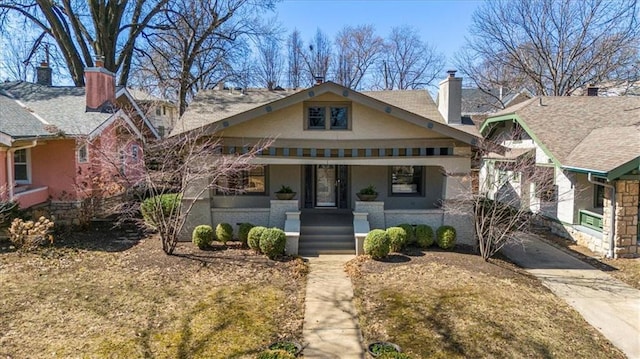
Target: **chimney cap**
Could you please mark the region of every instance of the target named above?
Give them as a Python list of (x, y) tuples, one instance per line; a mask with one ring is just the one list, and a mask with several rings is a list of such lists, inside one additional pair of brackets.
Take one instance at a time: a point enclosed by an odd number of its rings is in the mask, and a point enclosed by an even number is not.
[(95, 57), (94, 55), (94, 60), (96, 68), (97, 67), (104, 67), (104, 63), (105, 57), (101, 55), (96, 55)]
[(324, 81), (324, 77), (322, 76), (314, 76), (314, 78), (316, 82), (316, 84), (322, 84)]
[(455, 77), (455, 75), (457, 71), (458, 70), (452, 69), (450, 69), (446, 71), (450, 78), (451, 77)]
[(43, 60), (40, 63), (40, 67), (45, 68), (47, 68), (49, 65), (47, 61)]

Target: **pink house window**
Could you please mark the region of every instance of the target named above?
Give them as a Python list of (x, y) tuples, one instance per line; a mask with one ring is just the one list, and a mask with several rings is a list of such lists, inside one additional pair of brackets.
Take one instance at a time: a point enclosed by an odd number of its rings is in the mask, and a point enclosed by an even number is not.
[(28, 149), (22, 149), (14, 152), (14, 179), (16, 183), (21, 184), (26, 184), (30, 183), (29, 174), (29, 154)]
[(80, 163), (84, 163), (88, 162), (88, 150), (86, 144), (84, 144), (79, 147), (77, 151), (78, 161)]

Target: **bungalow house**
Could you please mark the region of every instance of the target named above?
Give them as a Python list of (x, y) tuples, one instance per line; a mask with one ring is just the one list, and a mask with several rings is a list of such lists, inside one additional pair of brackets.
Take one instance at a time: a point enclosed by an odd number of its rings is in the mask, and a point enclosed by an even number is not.
[[(51, 86), (51, 69), (44, 63), (38, 70), (38, 84), (19, 81), (0, 83), (0, 185), (5, 199), (17, 202), (22, 209), (37, 206), (49, 210), (59, 221), (77, 223), (82, 201), (91, 197), (105, 198), (118, 190), (110, 180), (116, 176), (132, 178), (139, 177), (143, 167), (142, 140), (159, 137), (125, 88), (116, 92), (114, 74), (104, 69), (101, 61), (96, 61), (96, 67), (85, 69), (86, 88)], [(114, 159), (117, 165), (108, 164), (108, 158)]]
[[(305, 254), (331, 251), (354, 252), (362, 249), (354, 243), (354, 235), (359, 242), (371, 228), (384, 228), (402, 223), (431, 225), (435, 228), (444, 224), (453, 225), (458, 231), (459, 243), (474, 244), (473, 227), (466, 213), (446, 210), (444, 205), (457, 199), (468, 189), (466, 178), (470, 173), (471, 147), (479, 136), (476, 127), (461, 124), (460, 105), (461, 78), (452, 73), (440, 85), (439, 109), (426, 91), (356, 91), (331, 82), (319, 83), (310, 88), (295, 91), (237, 90), (214, 90), (200, 91), (175, 126), (172, 136), (196, 130), (220, 137), (224, 154), (231, 155), (266, 138), (275, 139), (269, 148), (253, 159), (256, 166), (231, 183), (245, 191), (240, 195), (227, 195), (210, 190), (198, 199), (199, 203), (189, 218), (190, 225), (227, 222), (233, 225), (243, 222), (283, 228), (299, 244), (287, 248), (288, 252)], [(291, 187), (298, 195), (294, 200), (277, 200), (273, 194), (283, 185)], [(370, 185), (377, 189), (378, 195), (376, 201), (362, 201), (357, 196), (358, 191)]]
[[(484, 157), (480, 175), (485, 193), (491, 198), (501, 200), (517, 198), (518, 204), (539, 214), (555, 233), (572, 239), (596, 252), (613, 257), (632, 257), (638, 255), (639, 225), (640, 157), (640, 97), (597, 97), (597, 91), (589, 91), (593, 96), (565, 97), (537, 97), (494, 114), (487, 119), (481, 129), (482, 134), (500, 143), (509, 150), (501, 154), (493, 153)], [(524, 161), (530, 161), (536, 165), (536, 171), (521, 171), (523, 167), (513, 166)]]
[(462, 88), (462, 107), (461, 111), (464, 122), (472, 122), (480, 124), (491, 114), (513, 105), (523, 102), (534, 96), (526, 89), (518, 90), (512, 90), (501, 87), (497, 88), (482, 89), (478, 88)]
[(127, 91), (131, 96), (135, 102), (145, 113), (145, 115), (149, 121), (155, 128), (160, 136), (164, 138), (170, 133), (173, 128), (178, 115), (178, 108), (174, 103), (168, 100), (160, 98), (138, 88), (127, 88)]

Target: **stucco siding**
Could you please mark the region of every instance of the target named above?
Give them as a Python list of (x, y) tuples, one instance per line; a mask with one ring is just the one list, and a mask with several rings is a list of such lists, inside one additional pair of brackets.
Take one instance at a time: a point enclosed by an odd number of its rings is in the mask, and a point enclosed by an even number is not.
[(55, 200), (76, 200), (76, 195), (77, 189), (75, 183), (76, 170), (75, 161), (75, 140), (57, 140), (55, 141), (49, 141), (44, 144), (31, 148), (31, 183), (33, 187), (42, 186), (48, 186), (50, 196)]
[[(350, 130), (304, 130), (304, 104), (300, 103), (286, 108), (269, 113), (261, 117), (224, 129), (220, 129), (220, 134), (225, 137), (245, 137), (260, 138), (269, 137), (286, 139), (290, 138), (314, 140), (336, 140), (340, 141), (362, 139), (404, 139), (427, 138), (442, 138), (443, 136), (435, 132), (394, 117), (355, 103), (351, 105), (351, 118), (352, 122)], [(323, 101), (319, 98), (314, 98), (312, 102)], [(339, 101), (344, 102), (344, 97)]]

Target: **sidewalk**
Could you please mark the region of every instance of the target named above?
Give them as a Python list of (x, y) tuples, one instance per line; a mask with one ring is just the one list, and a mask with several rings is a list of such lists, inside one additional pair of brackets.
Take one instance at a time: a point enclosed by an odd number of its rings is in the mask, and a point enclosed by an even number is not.
[(365, 357), (362, 345), (362, 337), (358, 323), (357, 313), (353, 304), (353, 291), (351, 282), (344, 271), (344, 264), (355, 256), (349, 255), (319, 255), (321, 256), (308, 258), (310, 271), (306, 288), (305, 313), (303, 328), (303, 335), (306, 346), (303, 352), (305, 358), (327, 359), (331, 358), (350, 359), (360, 359)]
[(503, 254), (541, 280), (543, 284), (559, 297), (563, 299), (583, 316), (585, 320), (598, 330), (609, 340), (632, 359), (640, 358), (640, 291), (629, 286), (603, 272), (559, 249), (540, 240), (537, 236), (530, 234), (523, 234), (523, 245), (513, 245), (502, 249)]

